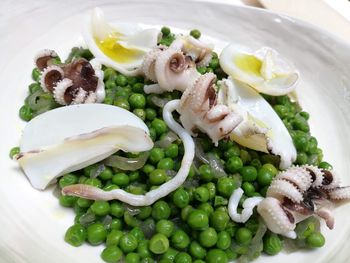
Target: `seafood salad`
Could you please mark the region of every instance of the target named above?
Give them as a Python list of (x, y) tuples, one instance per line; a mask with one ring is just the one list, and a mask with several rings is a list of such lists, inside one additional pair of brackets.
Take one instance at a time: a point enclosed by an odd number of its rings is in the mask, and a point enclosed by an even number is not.
[(308, 122), (309, 114), (302, 110), (296, 95), (301, 74), (289, 60), (272, 47), (262, 47), (256, 50), (233, 41), (220, 51), (203, 39), (198, 29), (176, 34), (169, 27), (145, 28), (129, 23), (112, 23), (106, 20), (101, 9), (95, 8), (87, 17), (82, 31), (85, 47), (73, 47), (65, 61), (52, 49), (43, 49), (34, 58), (33, 83), (29, 85), (29, 93), (19, 111), (20, 118), (27, 122), (18, 147), (11, 148), (10, 155), (19, 165), (32, 186), (38, 190), (44, 190), (52, 186), (61, 206), (74, 210), (75, 218), (63, 237), (69, 245), (78, 247), (86, 243), (95, 246), (101, 245), (101, 259), (106, 262), (194, 262), (199, 263), (250, 262), (262, 255), (272, 256), (282, 253), (290, 253), (303, 249), (319, 249), (327, 242), (320, 229), (322, 223), (332, 230), (337, 222), (332, 211), (350, 200), (350, 188), (341, 184), (332, 165), (323, 160), (323, 155), (316, 138), (312, 136)]

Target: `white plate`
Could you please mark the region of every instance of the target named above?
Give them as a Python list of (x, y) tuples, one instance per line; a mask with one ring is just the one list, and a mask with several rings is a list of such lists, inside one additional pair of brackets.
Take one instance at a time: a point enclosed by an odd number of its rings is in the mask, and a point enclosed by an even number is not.
[[(32, 188), (24, 176), (7, 156), (9, 149), (17, 144), (24, 124), (18, 117), (18, 111), (24, 100), (30, 80), (30, 73), (33, 67), (33, 57), (40, 48), (51, 48), (57, 50), (62, 57), (67, 54), (69, 48), (78, 43), (80, 38), (80, 25), (83, 14), (96, 5), (97, 1), (81, 0), (73, 2), (63, 1), (51, 1), (51, 5), (44, 1), (32, 1), (27, 3), (25, 8), (12, 8), (15, 15), (26, 9), (20, 16), (13, 16), (8, 21), (5, 15), (2, 19), (10, 22), (0, 27), (1, 36), (0, 47), (2, 57), (0, 67), (1, 92), (0, 101), (1, 139), (0, 222), (0, 262), (28, 262), (32, 263), (49, 262), (102, 262), (99, 257), (102, 247), (92, 247), (85, 245), (79, 248), (74, 248), (63, 242), (63, 236), (66, 230), (73, 222), (73, 214), (71, 210), (61, 208), (50, 190), (40, 192)], [(350, 132), (350, 68), (350, 48), (329, 34), (309, 25), (283, 16), (260, 10), (210, 2), (168, 1), (155, 0), (151, 1), (98, 1), (103, 8), (108, 18), (114, 20), (135, 22), (153, 25), (165, 25), (186, 29), (198, 28), (203, 34), (218, 40), (218, 47), (222, 47), (225, 41), (233, 41), (256, 48), (265, 45), (271, 46), (295, 63), (303, 76), (298, 89), (303, 107), (312, 114), (310, 121), (312, 134), (316, 136), (325, 154), (325, 159), (333, 164), (344, 183), (350, 185), (350, 179), (348, 173), (350, 169), (350, 141), (347, 136)], [(349, 218), (350, 206), (345, 206), (336, 211), (336, 225), (333, 231), (323, 230), (327, 241), (324, 248), (312, 251), (268, 257), (269, 262), (279, 262), (286, 260), (290, 262), (346, 262), (350, 257), (350, 244), (347, 240), (350, 230)], [(262, 257), (257, 262), (266, 261), (267, 257)], [(38, 8), (38, 3), (45, 3), (44, 7)], [(1, 11), (8, 9), (2, 6)]]

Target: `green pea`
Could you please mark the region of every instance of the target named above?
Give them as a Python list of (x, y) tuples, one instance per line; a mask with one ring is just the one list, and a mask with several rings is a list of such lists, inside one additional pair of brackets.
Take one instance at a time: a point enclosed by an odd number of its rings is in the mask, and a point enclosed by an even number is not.
[(308, 155), (304, 152), (298, 152), (297, 155), (296, 163), (300, 165), (302, 165), (307, 164), (308, 160)]
[(59, 183), (60, 188), (64, 188), (66, 186), (76, 184), (78, 183), (79, 179), (77, 175), (72, 174), (68, 173), (70, 174), (65, 174), (64, 176), (60, 178)]
[(241, 168), (240, 171), (239, 171), (242, 176), (242, 180), (246, 182), (252, 182), (256, 180), (258, 173), (257, 174), (257, 169), (253, 166), (245, 166)]
[(15, 147), (11, 148), (11, 149), (9, 153), (9, 157), (12, 159), (18, 154), (20, 153), (20, 148), (18, 147)]
[(104, 224), (100, 223), (96, 222), (98, 223), (94, 223), (88, 226), (87, 231), (87, 238), (88, 242), (92, 245), (98, 245), (105, 241), (105, 240), (107, 236), (107, 231), (103, 225)]
[(201, 74), (202, 74), (202, 75), (206, 73), (207, 69), (205, 66), (199, 66), (201, 67), (197, 67), (197, 71)]
[(230, 234), (226, 231), (222, 231), (218, 233), (218, 238), (216, 246), (220, 249), (224, 250), (228, 249), (231, 245), (231, 238)]
[(190, 35), (195, 38), (197, 39), (200, 38), (201, 34), (202, 33), (198, 30), (196, 29), (194, 29), (190, 31)]
[(77, 203), (77, 205), (83, 208), (87, 208), (90, 207), (93, 202), (93, 200), (90, 200), (82, 198), (78, 198)]
[(113, 218), (111, 223), (110, 225), (110, 229), (120, 230), (123, 229), (123, 221), (119, 218)]
[(121, 218), (124, 214), (125, 210), (122, 204), (118, 201), (113, 201), (110, 205), (110, 214), (118, 218)]
[(169, 246), (169, 242), (168, 238), (164, 235), (160, 233), (156, 233), (150, 240), (149, 245), (149, 249), (155, 254), (162, 254), (166, 252), (168, 250)]
[(240, 149), (237, 145), (233, 145), (233, 146), (229, 148), (229, 149), (224, 152), (224, 159), (227, 160), (228, 160), (233, 157), (239, 157), (240, 155)]
[(66, 207), (74, 207), (75, 204), (78, 198), (74, 196), (62, 195), (59, 198), (59, 202), (61, 206)]
[(178, 145), (173, 143), (171, 144), (170, 145), (166, 147), (165, 152), (165, 156), (169, 158), (176, 158), (178, 155), (178, 150), (179, 152)]
[(152, 171), (149, 176), (149, 180), (152, 185), (159, 185), (165, 182), (167, 178), (167, 176), (165, 170), (161, 169), (156, 169)]
[(154, 166), (149, 164), (145, 164), (143, 168), (142, 167), (142, 171), (146, 174), (150, 174), (154, 169), (155, 171), (155, 167)]
[(264, 164), (261, 168), (261, 169), (265, 169), (269, 171), (272, 175), (272, 176), (276, 176), (278, 172), (277, 168), (272, 164), (271, 163), (268, 163)]
[(122, 76), (121, 74), (117, 76), (116, 79), (116, 84), (119, 86), (123, 87), (127, 85), (127, 79), (123, 74)]
[(136, 237), (136, 238), (138, 241), (139, 242), (145, 239), (145, 236), (142, 230), (138, 227), (134, 227), (129, 233)]
[(132, 92), (142, 94), (144, 90), (144, 84), (142, 83), (135, 83), (133, 84), (132, 85)]
[(149, 257), (145, 258), (144, 257), (141, 261), (141, 263), (155, 263), (155, 260), (153, 258)]
[(174, 248), (181, 249), (187, 248), (190, 243), (190, 239), (188, 235), (182, 230), (176, 230), (172, 236), (171, 238), (171, 242)]
[(207, 254), (206, 258), (206, 262), (209, 263), (228, 263), (228, 259), (226, 253), (223, 251), (219, 249), (211, 249)]
[(201, 203), (197, 208), (205, 212), (208, 216), (212, 214), (210, 213), (213, 213), (214, 209), (213, 209), (212, 205), (211, 205), (208, 203)]
[(93, 186), (100, 188), (102, 187), (102, 184), (100, 180), (96, 178), (89, 178), (85, 180), (84, 184), (90, 185)]
[(41, 72), (38, 68), (34, 68), (32, 71), (32, 79), (35, 81), (39, 82), (40, 80)]
[(227, 213), (223, 211), (217, 210), (215, 210), (210, 216), (210, 226), (214, 228), (215, 230), (219, 231), (223, 231), (227, 226), (230, 219)]
[(155, 110), (151, 108), (146, 108), (145, 113), (146, 111), (146, 119), (151, 121), (155, 119), (157, 116), (157, 114), (156, 110)]
[(212, 58), (212, 59), (209, 64), (209, 67), (215, 70), (216, 69), (220, 66), (219, 61), (219, 59), (217, 58)]
[(288, 107), (287, 107), (283, 105), (276, 105), (275, 104), (274, 109), (280, 118), (283, 119), (288, 116), (289, 111)]
[(122, 97), (118, 97), (116, 100), (115, 98), (114, 105), (120, 107), (129, 111), (130, 110), (130, 106), (128, 100)]
[(216, 207), (220, 206), (224, 206), (228, 204), (228, 200), (225, 198), (221, 196), (215, 196), (214, 201), (214, 206)]
[(201, 210), (197, 209), (192, 211), (191, 211), (188, 216), (187, 221), (188, 225), (193, 229), (198, 230), (202, 230), (208, 227), (209, 225), (209, 219), (207, 213)]
[(164, 220), (159, 220), (156, 224), (156, 232), (164, 235), (169, 238), (172, 234), (174, 230), (175, 227), (173, 222), (168, 220), (166, 220), (162, 219)]
[(228, 172), (233, 173), (237, 172), (243, 167), (243, 163), (239, 156), (232, 156), (234, 157), (230, 157), (226, 163), (226, 166), (225, 166)]
[(232, 193), (237, 187), (235, 180), (234, 180), (231, 178), (226, 177), (222, 177), (218, 179), (217, 184), (217, 190), (219, 193), (221, 195), (228, 198), (229, 197), (230, 197)]
[(152, 126), (155, 130), (158, 137), (159, 136), (164, 133), (166, 133), (168, 129), (166, 124), (163, 120), (156, 118), (151, 122), (151, 128)]
[(229, 249), (225, 250), (225, 252), (229, 261), (230, 262), (236, 260), (238, 256), (237, 253), (235, 253), (232, 249)]
[(249, 182), (245, 182), (242, 184), (242, 188), (244, 191), (245, 195), (249, 196), (247, 197), (251, 197), (253, 196), (255, 192), (255, 188), (253, 184)]
[(177, 207), (182, 208), (186, 207), (189, 203), (190, 201), (190, 197), (188, 192), (183, 188), (178, 188), (174, 193), (172, 197), (173, 202)]
[(106, 245), (109, 246), (114, 245), (118, 246), (119, 243), (121, 238), (124, 234), (121, 230), (112, 229), (110, 233), (107, 235), (106, 240)]
[(244, 164), (249, 163), (251, 161), (251, 157), (248, 151), (247, 151), (243, 149), (240, 152), (240, 157), (243, 163)]
[(146, 103), (146, 99), (144, 95), (139, 93), (133, 93), (129, 98), (129, 103), (131, 107), (131, 108), (136, 109), (143, 109), (145, 107)]
[(138, 180), (140, 177), (140, 172), (138, 171), (131, 171), (129, 174), (129, 181), (131, 182), (138, 181)]
[(123, 216), (124, 220), (124, 221), (128, 226), (135, 227), (139, 226), (140, 223), (137, 218), (132, 215), (128, 212), (126, 211)]
[(201, 186), (197, 188), (196, 189), (194, 193), (194, 195), (195, 199), (199, 201), (200, 202), (204, 203), (208, 201), (209, 199), (209, 191), (205, 186)]
[(112, 182), (117, 185), (120, 186), (124, 186), (128, 185), (130, 181), (129, 178), (126, 173), (119, 173), (115, 174), (112, 178)]
[(193, 210), (193, 207), (190, 205), (185, 206), (187, 207), (182, 208), (181, 213), (181, 219), (184, 221), (186, 221), (189, 215)]
[(249, 244), (252, 238), (252, 232), (248, 228), (242, 227), (237, 230), (235, 235), (236, 241), (240, 244), (245, 245)]
[(295, 146), (298, 151), (305, 151), (305, 153), (308, 149), (308, 139), (307, 134), (301, 133), (297, 133), (293, 138), (293, 142)]
[(111, 191), (116, 189), (120, 189), (120, 187), (114, 184), (110, 181), (103, 187), (104, 192), (105, 191)]
[(161, 160), (158, 163), (157, 168), (167, 170), (173, 170), (174, 168), (174, 161), (170, 158), (165, 158)]
[(164, 260), (169, 260), (167, 261), (173, 262), (176, 256), (176, 255), (180, 252), (170, 247), (169, 248), (162, 256), (161, 259)]
[(320, 161), (319, 167), (320, 169), (331, 170), (333, 169), (332, 165), (327, 162), (323, 161), (321, 163)]
[(209, 182), (214, 178), (214, 174), (211, 168), (208, 164), (204, 164), (199, 167), (199, 172), (201, 180), (206, 181), (204, 182)]
[(41, 88), (41, 87), (39, 83), (33, 83), (29, 85), (29, 93), (32, 94), (42, 89)]
[(117, 75), (116, 71), (114, 69), (107, 67), (104, 71), (104, 79), (105, 81), (112, 80), (114, 81), (116, 79)]
[(117, 87), (117, 86), (114, 80), (112, 79), (110, 79), (106, 81), (105, 84), (105, 88), (108, 89), (116, 89)]
[(150, 151), (149, 160), (152, 164), (158, 163), (162, 158), (163, 160), (165, 153), (164, 155), (164, 150), (160, 148), (156, 148), (156, 147), (154, 148)]
[(107, 215), (110, 211), (110, 207), (109, 202), (105, 201), (97, 200), (91, 205), (91, 209), (94, 214), (99, 216), (103, 216)]
[(165, 26), (164, 25), (161, 29), (161, 31), (163, 35), (164, 36), (168, 36), (171, 32), (170, 28)]
[(315, 232), (311, 234), (306, 238), (306, 242), (309, 247), (314, 248), (318, 248), (324, 246), (325, 242), (325, 239), (323, 235), (319, 232)]
[(152, 217), (156, 220), (167, 219), (170, 215), (171, 211), (169, 206), (165, 201), (159, 200), (153, 204), (152, 211)]
[(251, 160), (250, 165), (256, 168), (257, 169), (259, 169), (262, 165), (259, 159), (252, 159), (252, 162)]
[(145, 121), (146, 117), (146, 113), (144, 109), (135, 109), (134, 108), (133, 113), (142, 120)]
[(140, 211), (138, 215), (137, 216), (138, 218), (142, 220), (147, 218), (151, 215), (152, 211), (152, 207), (150, 206), (146, 206), (144, 207), (140, 207)]
[(113, 176), (113, 172), (111, 168), (107, 167), (105, 167), (103, 171), (99, 174), (99, 178), (102, 180), (110, 180)]
[(196, 260), (192, 262), (194, 263), (206, 263), (206, 262), (200, 259), (196, 259)]
[(216, 187), (214, 183), (212, 182), (207, 183), (205, 186), (208, 190), (209, 194), (209, 199), (213, 199), (216, 195)]
[(214, 228), (210, 227), (205, 230), (200, 232), (199, 237), (199, 241), (202, 246), (208, 248), (214, 246), (217, 242), (218, 236), (217, 238), (217, 233)]
[(102, 251), (101, 256), (101, 257), (105, 262), (110, 263), (115, 263), (119, 262), (123, 255), (122, 251), (117, 247), (115, 246), (108, 246)]
[(125, 262), (128, 263), (139, 263), (140, 261), (140, 257), (137, 253), (131, 252), (132, 253), (128, 253), (125, 258)]
[(146, 258), (151, 256), (151, 253), (149, 249), (149, 240), (144, 240), (140, 242), (139, 243), (139, 244), (137, 248), (137, 254), (140, 255), (141, 258)]
[(190, 255), (188, 253), (184, 252), (181, 252), (177, 254), (174, 260), (174, 263), (192, 263), (192, 259)]
[(76, 224), (68, 228), (68, 229), (65, 234), (65, 238), (64, 238), (66, 242), (75, 247), (81, 246), (85, 241), (87, 237), (87, 232), (85, 228), (81, 225), (80, 224)]
[(265, 186), (270, 185), (273, 178), (273, 174), (267, 169), (265, 169), (262, 167), (261, 167), (258, 172), (257, 181), (258, 182), (260, 186)]
[(303, 131), (304, 132), (309, 132), (309, 126), (306, 120), (300, 116), (296, 116), (292, 121), (292, 125), (294, 129)]
[(266, 254), (271, 255), (275, 255), (279, 253), (282, 249), (282, 243), (278, 236), (275, 234), (268, 234), (264, 236), (263, 243), (263, 250)]
[(206, 254), (206, 249), (205, 249), (196, 241), (192, 241), (190, 245), (189, 250), (190, 254), (195, 258), (201, 259), (205, 258)]
[(26, 121), (30, 121), (33, 117), (33, 113), (30, 107), (28, 106), (30, 105), (24, 105), (20, 108), (19, 113), (19, 115), (22, 120)]
[(124, 253), (128, 253), (134, 251), (138, 246), (138, 241), (135, 236), (129, 233), (124, 235), (120, 238), (119, 245), (119, 246)]

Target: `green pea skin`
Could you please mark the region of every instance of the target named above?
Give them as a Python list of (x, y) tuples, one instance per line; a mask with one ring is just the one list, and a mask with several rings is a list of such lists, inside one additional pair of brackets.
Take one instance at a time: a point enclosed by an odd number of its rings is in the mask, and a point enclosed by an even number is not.
[(172, 234), (174, 231), (175, 227), (173, 222), (168, 220), (162, 219), (163, 220), (159, 220), (156, 224), (156, 232), (164, 235), (169, 238)]
[(314, 248), (319, 248), (325, 245), (325, 239), (323, 235), (319, 232), (313, 232), (315, 233), (311, 233), (306, 239), (306, 243), (309, 247)]
[(228, 204), (228, 200), (225, 198), (221, 196), (215, 196), (214, 201), (214, 206), (217, 207), (222, 206), (226, 206)]
[(267, 234), (264, 236), (263, 243), (263, 251), (267, 254), (272, 256), (278, 254), (282, 249), (282, 243), (278, 236), (275, 234)]
[(169, 205), (164, 201), (160, 200), (153, 204), (152, 211), (152, 216), (155, 220), (168, 219), (170, 215), (171, 211)]
[(150, 240), (149, 245), (149, 249), (155, 254), (162, 254), (166, 252), (168, 250), (169, 246), (169, 242), (168, 238), (164, 235), (160, 233), (156, 233)]
[(211, 249), (207, 254), (206, 258), (206, 262), (209, 263), (228, 263), (228, 259), (226, 253), (223, 251), (219, 249)]
[(107, 231), (101, 223), (94, 223), (90, 225), (89, 225), (87, 229), (87, 239), (90, 244), (95, 246), (100, 244), (105, 241), (105, 240), (107, 236)]
[(177, 207), (182, 208), (186, 207), (189, 203), (190, 201), (190, 197), (188, 192), (183, 188), (178, 188), (174, 193), (172, 197), (173, 202)]
[(228, 214), (225, 212), (219, 210), (215, 210), (210, 216), (210, 226), (214, 228), (215, 230), (220, 231), (224, 230), (227, 226), (230, 219)]
[(119, 242), (119, 246), (124, 253), (128, 253), (134, 251), (138, 246), (138, 242), (135, 236), (129, 233), (121, 237), (120, 241)]
[(119, 262), (123, 255), (122, 251), (117, 247), (115, 246), (108, 246), (102, 251), (101, 256), (101, 257), (105, 262), (110, 263), (115, 263)]
[(128, 253), (125, 258), (125, 262), (128, 263), (139, 263), (140, 261), (140, 257), (137, 253), (131, 252), (132, 253)]
[(187, 220), (188, 225), (193, 229), (198, 230), (202, 230), (208, 227), (209, 225), (209, 219), (207, 213), (201, 210), (197, 209), (191, 212), (188, 217)]
[(192, 259), (191, 257), (188, 253), (184, 252), (181, 252), (177, 254), (174, 260), (175, 263), (192, 263)]
[(333, 169), (333, 166), (327, 162), (323, 161), (321, 163), (320, 161), (319, 167), (320, 169), (331, 170)]
[(170, 158), (166, 158), (162, 159), (158, 162), (157, 167), (157, 168), (167, 170), (173, 170), (174, 168), (174, 161)]
[(106, 240), (106, 245), (109, 246), (114, 245), (118, 246), (119, 243), (121, 238), (124, 234), (121, 230), (112, 229), (110, 233), (107, 235)]
[(182, 230), (176, 230), (172, 236), (171, 239), (171, 243), (174, 248), (181, 249), (187, 248), (190, 243), (190, 239), (188, 235)]
[(189, 248), (189, 253), (195, 258), (201, 259), (205, 258), (206, 254), (206, 249), (205, 249), (196, 241), (192, 241)]
[(87, 237), (87, 232), (85, 228), (81, 225), (80, 224), (76, 224), (67, 229), (65, 236), (64, 238), (66, 242), (75, 247), (81, 246), (85, 241)]
[(235, 237), (238, 244), (246, 245), (249, 244), (252, 238), (252, 233), (248, 228), (242, 227), (236, 231)]
[(186, 221), (189, 215), (193, 210), (193, 207), (190, 205), (185, 206), (187, 207), (182, 208), (181, 213), (181, 219), (184, 221)]
[(196, 189), (194, 193), (194, 196), (197, 201), (204, 203), (208, 201), (209, 199), (209, 191), (206, 187), (202, 186), (197, 188)]
[(70, 174), (65, 174), (64, 176), (60, 178), (59, 183), (60, 188), (64, 188), (66, 186), (70, 185), (77, 184), (79, 180), (79, 177), (76, 175), (69, 173)]
[(217, 233), (214, 228), (210, 227), (205, 230), (200, 232), (199, 237), (199, 241), (202, 246), (207, 248), (211, 247), (215, 245), (217, 241)]

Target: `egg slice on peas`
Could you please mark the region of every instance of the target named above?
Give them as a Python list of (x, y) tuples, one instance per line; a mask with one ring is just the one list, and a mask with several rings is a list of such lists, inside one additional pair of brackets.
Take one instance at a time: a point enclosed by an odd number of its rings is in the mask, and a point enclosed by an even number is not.
[(275, 96), (285, 95), (293, 91), (298, 83), (299, 75), (298, 71), (288, 61), (281, 57), (277, 51), (268, 47), (264, 47), (256, 51), (253, 51), (246, 47), (234, 44), (230, 44), (224, 48), (220, 56), (220, 64), (225, 73), (226, 73), (233, 78), (249, 85), (259, 92), (262, 93)]

